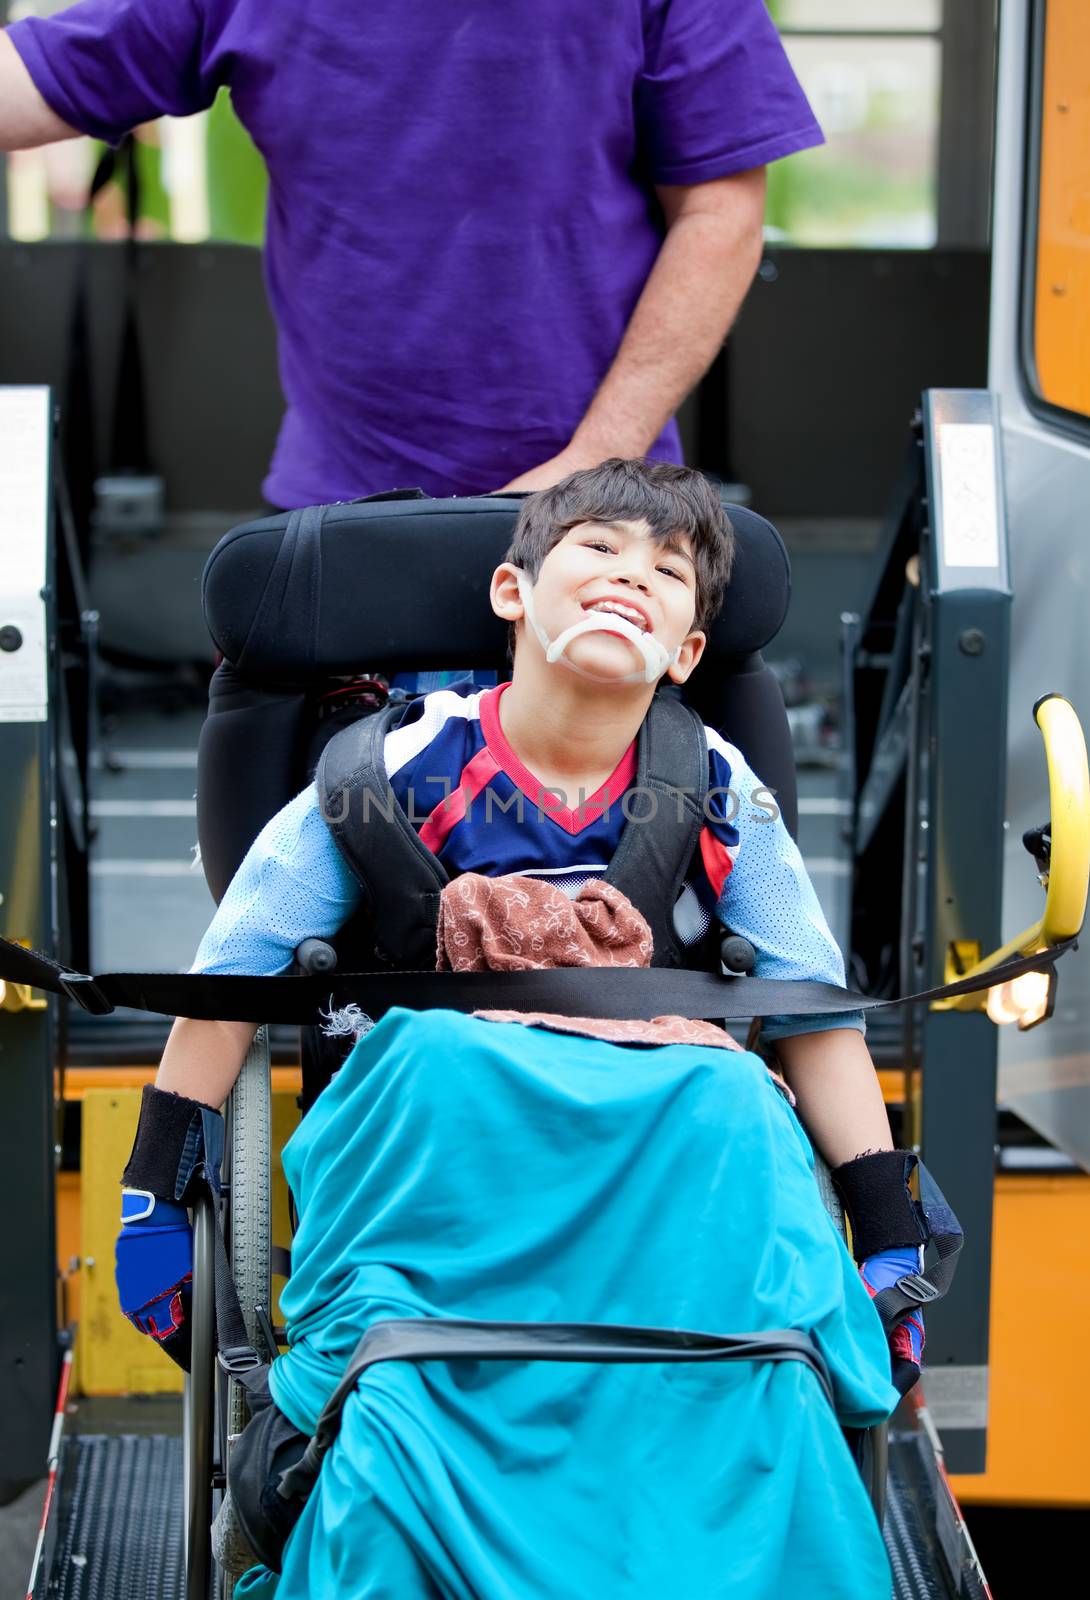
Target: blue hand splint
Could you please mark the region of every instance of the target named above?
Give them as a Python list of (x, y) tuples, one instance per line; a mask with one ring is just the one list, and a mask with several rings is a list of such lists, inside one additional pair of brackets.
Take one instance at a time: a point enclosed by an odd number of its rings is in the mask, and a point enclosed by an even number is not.
[(184, 1323), (186, 1302), (192, 1275), (192, 1237), (188, 1214), (184, 1206), (158, 1198), (144, 1190), (124, 1190), (122, 1196), (122, 1226), (115, 1251), (115, 1274), (122, 1311), (140, 1331), (162, 1342), (177, 1333)]
[[(904, 1394), (918, 1376), (925, 1344), (925, 1334), (922, 1311), (914, 1310), (907, 1315), (892, 1332), (889, 1339), (895, 1384)], [(902, 1278), (921, 1271), (921, 1251), (916, 1247), (902, 1247), (879, 1252), (867, 1258), (859, 1270), (872, 1299), (883, 1289), (893, 1286)], [(898, 1367), (899, 1361), (916, 1370), (912, 1372)]]

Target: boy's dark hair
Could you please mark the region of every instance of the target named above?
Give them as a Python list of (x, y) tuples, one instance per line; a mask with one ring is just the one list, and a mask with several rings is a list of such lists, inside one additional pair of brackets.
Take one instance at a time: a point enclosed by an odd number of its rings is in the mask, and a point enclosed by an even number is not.
[(521, 508), (506, 559), (522, 568), (535, 580), (546, 556), (574, 526), (584, 522), (647, 521), (653, 538), (666, 546), (679, 534), (688, 538), (696, 573), (695, 628), (704, 628), (718, 614), (734, 557), (734, 532), (714, 486), (699, 472), (674, 464), (611, 458), (592, 468), (573, 473), (554, 486), (531, 494)]

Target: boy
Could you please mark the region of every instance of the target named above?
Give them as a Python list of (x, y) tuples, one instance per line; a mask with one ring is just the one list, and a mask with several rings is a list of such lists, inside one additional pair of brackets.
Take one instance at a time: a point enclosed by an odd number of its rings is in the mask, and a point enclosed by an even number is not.
[[(527, 499), (520, 513), (510, 552), (492, 577), (492, 607), (513, 629), (514, 658), (511, 684), (465, 695), (447, 689), (425, 697), (386, 738), (385, 759), (393, 793), (447, 872), (546, 876), (570, 892), (608, 867), (625, 822), (621, 801), (634, 780), (636, 738), (659, 681), (683, 685), (698, 665), (730, 572), (734, 536), (714, 491), (700, 475), (677, 466), (612, 460)], [(183, 1363), (187, 1353), (188, 1222), (182, 1206), (202, 1119), (226, 1100), (255, 1029), (250, 1024), (176, 1020), (154, 1087), (146, 1091), (136, 1143), (126, 1174), (117, 1269), (122, 1308)], [(843, 982), (843, 967), (797, 850), (740, 752), (709, 728), (709, 814), (673, 920), (681, 944), (694, 945), (715, 918), (755, 945), (758, 976)], [(893, 1150), (885, 1110), (858, 1015), (826, 1019), (779, 1017), (765, 1024), (811, 1137), (832, 1169), (852, 1222), (855, 1253), (871, 1295), (917, 1268), (923, 1235), (908, 1188), (915, 1157)], [(266, 825), (238, 872), (200, 946), (195, 971), (274, 973), (286, 969), (302, 939), (334, 935), (360, 904), (361, 888), (340, 856), (312, 785)], [(906, 1388), (918, 1374), (924, 1331), (916, 1316), (893, 1334), (894, 1380)]]

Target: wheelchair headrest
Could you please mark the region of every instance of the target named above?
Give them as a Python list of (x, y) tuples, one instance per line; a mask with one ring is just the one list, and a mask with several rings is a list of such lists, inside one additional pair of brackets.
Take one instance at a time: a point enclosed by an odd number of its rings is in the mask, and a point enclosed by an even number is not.
[[(228, 533), (210, 554), (203, 577), (203, 611), (214, 642), (228, 660), (248, 678), (301, 685), (355, 672), (497, 666), (506, 659), (506, 624), (492, 614), (488, 596), (490, 577), (508, 549), (522, 496), (497, 496), (442, 500), (403, 496), (309, 508), (251, 522)], [(701, 675), (715, 659), (737, 661), (759, 650), (775, 636), (787, 612), (791, 569), (777, 530), (753, 511), (724, 503), (738, 540), (734, 575), (710, 635)]]

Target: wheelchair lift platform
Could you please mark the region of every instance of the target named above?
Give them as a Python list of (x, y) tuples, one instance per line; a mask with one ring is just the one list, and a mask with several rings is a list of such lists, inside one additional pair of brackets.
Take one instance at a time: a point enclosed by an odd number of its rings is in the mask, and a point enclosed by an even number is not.
[[(27, 1600), (193, 1600), (186, 1588), (184, 1544), (184, 1446), (180, 1431), (138, 1431), (182, 1426), (178, 1401), (137, 1399), (80, 1402), (61, 1443), (56, 1488), (52, 1496), (39, 1561), (27, 1591)], [(884, 1532), (893, 1577), (892, 1600), (986, 1600), (990, 1593), (957, 1504), (947, 1484), (940, 1447), (924, 1405), (908, 1401), (901, 1407), (891, 1426)]]
[(58, 1600), (143, 1600), (154, 1593), (170, 1600), (184, 1594), (185, 1578), (182, 1438), (173, 1435), (89, 1434), (76, 1435), (65, 1445), (58, 1528), (50, 1573), (41, 1573), (29, 1592), (38, 1600), (56, 1596)]

